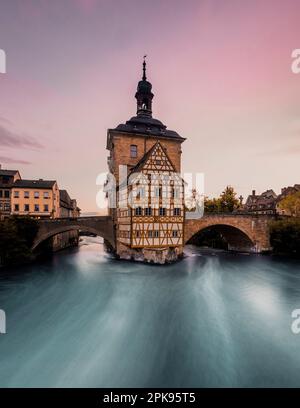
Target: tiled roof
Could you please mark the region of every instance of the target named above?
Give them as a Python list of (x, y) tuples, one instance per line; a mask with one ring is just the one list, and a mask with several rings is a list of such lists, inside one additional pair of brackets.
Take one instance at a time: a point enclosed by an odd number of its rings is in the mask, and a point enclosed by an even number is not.
[(40, 179), (38, 180), (17, 180), (13, 185), (14, 188), (33, 188), (48, 189), (52, 189), (53, 185), (57, 182), (54, 180), (44, 180)]
[(18, 170), (10, 170), (0, 169), (0, 176), (13, 176), (18, 173)]
[(109, 129), (113, 131), (118, 131), (131, 134), (136, 134), (149, 135), (156, 136), (160, 138), (173, 138), (184, 141), (185, 139), (176, 132), (168, 129), (162, 122), (154, 118), (141, 115), (133, 117), (124, 124), (120, 124), (114, 129)]

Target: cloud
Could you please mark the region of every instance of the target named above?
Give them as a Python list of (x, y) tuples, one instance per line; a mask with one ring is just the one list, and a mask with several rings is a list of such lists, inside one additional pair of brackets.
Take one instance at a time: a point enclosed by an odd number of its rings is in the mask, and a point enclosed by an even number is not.
[(43, 146), (33, 138), (27, 136), (21, 135), (11, 131), (4, 127), (5, 126), (0, 125), (0, 147), (9, 147), (26, 148), (41, 149)]
[(32, 164), (31, 162), (19, 159), (15, 159), (3, 156), (0, 156), (0, 162), (8, 164), (16, 164), (27, 165)]

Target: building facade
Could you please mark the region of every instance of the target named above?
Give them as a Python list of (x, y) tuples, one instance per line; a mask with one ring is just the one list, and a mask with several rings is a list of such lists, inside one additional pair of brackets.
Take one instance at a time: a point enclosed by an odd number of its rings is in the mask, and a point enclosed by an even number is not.
[(277, 194), (271, 189), (258, 195), (254, 189), (251, 195), (249, 195), (244, 206), (243, 205), (243, 210), (256, 214), (266, 215), (267, 214), (276, 214)]
[(75, 199), (71, 199), (67, 191), (68, 190), (59, 190), (60, 203), (59, 208), (59, 218), (75, 218), (80, 216), (80, 209), (77, 205), (77, 201)]
[(8, 170), (2, 169), (0, 164), (0, 219), (9, 216), (11, 213), (11, 193), (12, 187), (15, 181), (19, 180), (21, 178), (18, 170)]
[(55, 218), (59, 217), (60, 206), (59, 193), (57, 182), (53, 180), (27, 180), (19, 179), (13, 185), (11, 191), (11, 215), (27, 215), (36, 218)]
[(289, 196), (300, 192), (300, 184), (295, 184), (294, 186), (290, 186), (282, 188), (280, 194), (278, 195), (271, 189), (266, 191), (261, 194), (256, 194), (256, 190), (253, 190), (251, 195), (249, 195), (244, 206), (243, 205), (242, 210), (248, 212), (262, 215), (267, 214), (276, 215), (289, 215), (286, 210), (281, 209), (280, 202), (285, 198)]
[(123, 259), (129, 259), (159, 263), (164, 263), (178, 259), (183, 254), (184, 192), (184, 183), (179, 174), (181, 170), (181, 145), (185, 139), (175, 132), (170, 130), (160, 121), (152, 117), (152, 104), (153, 96), (151, 83), (146, 80), (146, 64), (144, 60), (143, 67), (143, 77), (139, 82), (135, 96), (137, 103), (137, 114), (125, 123), (107, 131), (107, 148), (110, 153), (108, 160), (109, 171), (113, 175), (114, 185), (110, 182), (107, 189), (109, 195), (110, 211), (114, 225), (116, 254)]

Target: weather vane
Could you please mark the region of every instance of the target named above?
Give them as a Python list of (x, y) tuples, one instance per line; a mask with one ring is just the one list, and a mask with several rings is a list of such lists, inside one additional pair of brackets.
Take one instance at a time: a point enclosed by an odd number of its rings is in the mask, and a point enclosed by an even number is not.
[(145, 54), (143, 57), (143, 80), (144, 80), (148, 79), (146, 77), (146, 59), (147, 55)]

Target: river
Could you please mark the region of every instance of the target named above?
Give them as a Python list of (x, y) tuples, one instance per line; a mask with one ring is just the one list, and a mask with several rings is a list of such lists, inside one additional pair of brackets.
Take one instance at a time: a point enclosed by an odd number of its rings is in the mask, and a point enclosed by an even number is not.
[(300, 262), (268, 256), (233, 254), (187, 247), (185, 259), (175, 264), (167, 266), (148, 265), (114, 260), (104, 252), (103, 247), (97, 238), (84, 238), (79, 247), (58, 253), (50, 260), (0, 274), (0, 308), (6, 312), (7, 333), (0, 335), (0, 387), (233, 387), (300, 386), (300, 336), (291, 332), (291, 311), (300, 307)]

